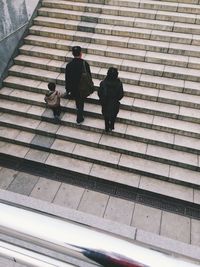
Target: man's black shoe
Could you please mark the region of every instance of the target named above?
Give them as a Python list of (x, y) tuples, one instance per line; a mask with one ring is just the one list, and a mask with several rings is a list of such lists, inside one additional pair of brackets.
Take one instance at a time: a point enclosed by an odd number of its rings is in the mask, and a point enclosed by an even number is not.
[(83, 119), (79, 121), (78, 119), (77, 124), (77, 125), (81, 125), (84, 121), (84, 117)]

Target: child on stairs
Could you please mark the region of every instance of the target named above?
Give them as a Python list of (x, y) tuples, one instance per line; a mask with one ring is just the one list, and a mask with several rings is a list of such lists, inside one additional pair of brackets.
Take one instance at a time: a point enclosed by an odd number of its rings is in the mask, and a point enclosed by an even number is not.
[(48, 107), (52, 109), (55, 121), (55, 122), (59, 122), (60, 120), (61, 109), (60, 102), (61, 95), (56, 89), (56, 84), (52, 82), (50, 82), (49, 84), (48, 82), (48, 87), (49, 91), (46, 94), (44, 99)]

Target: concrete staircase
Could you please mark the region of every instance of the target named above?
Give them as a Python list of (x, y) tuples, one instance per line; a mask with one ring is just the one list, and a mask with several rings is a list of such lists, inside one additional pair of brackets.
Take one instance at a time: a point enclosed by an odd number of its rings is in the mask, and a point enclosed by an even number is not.
[[(14, 60), (15, 64), (11, 67), (1, 90), (0, 119), (0, 143), (1, 163), (5, 165), (9, 163), (32, 167), (37, 172), (61, 175), (70, 183), (86, 184), (93, 189), (139, 200), (142, 194), (145, 204), (165, 208), (168, 204), (162, 205), (162, 199), (168, 203), (178, 203), (184, 208), (177, 211), (184, 215), (199, 219), (200, 189), (200, 48), (200, 0), (160, 1), (121, 0), (103, 1), (75, 1), (43, 0), (33, 24), (24, 40), (24, 44), (19, 48), (19, 54)], [(74, 101), (62, 99), (62, 114), (61, 124), (55, 124), (50, 110), (45, 108), (44, 97), (49, 80), (56, 82), (58, 90), (64, 91), (64, 69), (71, 56), (71, 47), (75, 45), (82, 45), (84, 54), (83, 56), (90, 64), (96, 88), (104, 77), (109, 66), (114, 66), (119, 69), (119, 75), (124, 84), (125, 96), (121, 102), (121, 108), (115, 130), (107, 135), (103, 131), (104, 125), (96, 91), (88, 100), (85, 107), (85, 122), (80, 126), (76, 126)]]

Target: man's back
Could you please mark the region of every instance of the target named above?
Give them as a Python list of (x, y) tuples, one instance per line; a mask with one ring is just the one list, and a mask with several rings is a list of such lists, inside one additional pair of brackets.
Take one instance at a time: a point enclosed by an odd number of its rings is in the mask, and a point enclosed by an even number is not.
[[(78, 94), (78, 88), (81, 76), (83, 69), (83, 59), (79, 58), (74, 58), (67, 64), (66, 69), (65, 75), (66, 83), (66, 90), (72, 93), (72, 95), (76, 97)], [(90, 68), (87, 62), (85, 62), (87, 72), (91, 75)]]
[(78, 86), (79, 84), (82, 72), (83, 60), (80, 58), (74, 58), (67, 64), (66, 69), (65, 75), (66, 85), (66, 90), (69, 91), (75, 96), (77, 95)]

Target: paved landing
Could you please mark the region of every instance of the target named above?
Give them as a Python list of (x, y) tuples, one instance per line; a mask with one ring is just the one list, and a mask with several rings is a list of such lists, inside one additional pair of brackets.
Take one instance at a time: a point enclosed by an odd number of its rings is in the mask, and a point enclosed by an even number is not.
[(49, 202), (68, 208), (76, 210), (99, 217), (144, 230), (149, 232), (189, 244), (200, 246), (200, 220), (190, 218), (166, 211), (157, 209), (149, 206), (142, 205), (136, 202), (124, 199), (110, 195), (90, 190), (86, 188), (68, 184), (63, 182), (56, 181), (26, 173), (2, 167), (0, 171), (0, 189), (6, 190)]

